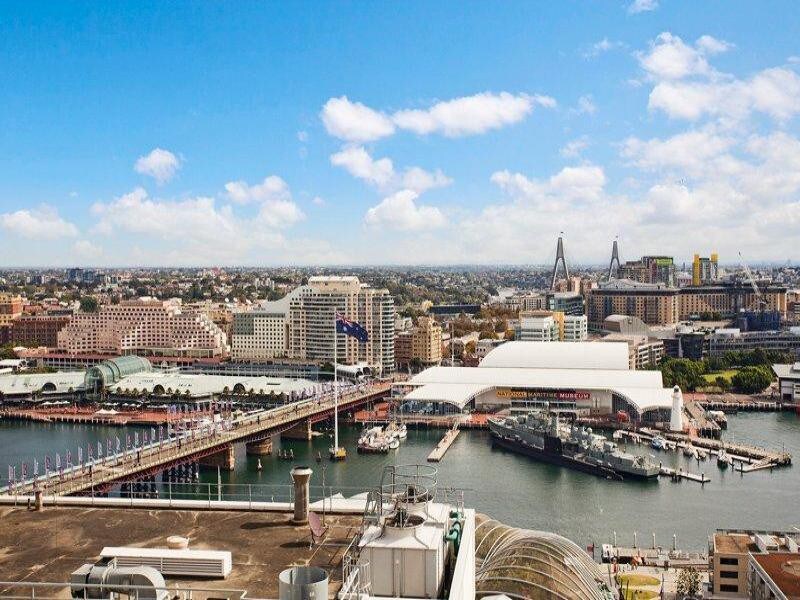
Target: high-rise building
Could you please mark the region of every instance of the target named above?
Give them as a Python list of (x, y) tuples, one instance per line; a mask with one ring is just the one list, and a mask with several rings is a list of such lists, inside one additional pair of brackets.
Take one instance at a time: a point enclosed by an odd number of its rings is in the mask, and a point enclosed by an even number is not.
[(8, 325), (14, 320), (20, 317), (23, 311), (23, 299), (18, 295), (4, 294), (0, 294), (0, 326)]
[(288, 328), (291, 299), (302, 293), (299, 287), (280, 300), (264, 303), (256, 309), (236, 312), (233, 316), (231, 343), (231, 359), (236, 360), (266, 360), (283, 357), (288, 357), (289, 352), (288, 343)]
[(70, 353), (137, 354), (153, 356), (215, 357), (228, 353), (226, 334), (203, 312), (183, 311), (179, 300), (140, 299), (113, 305), (104, 305), (95, 313), (75, 313), (70, 323), (60, 330), (57, 337), (58, 348)]
[(395, 361), (399, 367), (408, 366), (411, 362), (416, 360), (423, 366), (432, 366), (440, 363), (442, 359), (442, 329), (440, 324), (430, 317), (419, 317), (415, 326), (408, 330), (396, 333), (395, 344)]
[(657, 284), (661, 284), (672, 287), (676, 286), (676, 270), (673, 258), (666, 256), (643, 256), (639, 261), (629, 261), (623, 264), (619, 270), (619, 278), (624, 279), (629, 279), (640, 283)]
[[(364, 362), (384, 374), (393, 372), (395, 364), (394, 353), (394, 301), (387, 289), (376, 289), (360, 283), (359, 278), (352, 276), (319, 276), (309, 278), (308, 285), (300, 287), (289, 301), (288, 324), (288, 357), (323, 362), (332, 362), (335, 354), (338, 363), (352, 364)], [(363, 326), (369, 334), (368, 342), (363, 343), (350, 336), (335, 333), (335, 316), (337, 312)]]
[(719, 277), (718, 264), (718, 254), (712, 253), (708, 258), (702, 257), (698, 254), (694, 254), (693, 260), (692, 279), (692, 284), (697, 286), (718, 281)]

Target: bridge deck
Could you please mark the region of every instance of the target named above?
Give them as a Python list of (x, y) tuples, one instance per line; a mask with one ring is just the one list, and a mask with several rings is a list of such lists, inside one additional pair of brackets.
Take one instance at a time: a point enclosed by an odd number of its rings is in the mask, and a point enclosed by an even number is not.
[[(48, 495), (68, 495), (102, 487), (117, 481), (129, 480), (145, 474), (156, 473), (171, 466), (214, 454), (234, 443), (256, 441), (285, 431), (304, 420), (317, 421), (332, 413), (334, 409), (334, 397), (325, 397), (306, 400), (273, 409), (261, 411), (231, 421), (230, 428), (211, 427), (201, 430), (194, 430), (160, 443), (154, 443), (84, 465), (75, 467), (61, 476), (57, 473), (50, 473), (47, 478), (41, 477), (35, 482), (31, 480), (17, 486), (14, 493), (31, 494), (36, 489), (44, 489)], [(390, 389), (389, 384), (374, 384), (365, 389), (342, 395), (339, 399), (339, 409), (344, 410), (383, 397)]]

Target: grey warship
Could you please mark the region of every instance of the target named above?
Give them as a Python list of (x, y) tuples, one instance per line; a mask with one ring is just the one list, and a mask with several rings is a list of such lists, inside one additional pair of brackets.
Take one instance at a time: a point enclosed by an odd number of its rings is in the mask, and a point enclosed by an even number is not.
[(595, 433), (589, 428), (561, 425), (557, 413), (545, 411), (488, 420), (493, 444), (547, 463), (558, 465), (611, 479), (653, 479), (659, 475), (660, 467), (648, 458), (623, 452), (615, 443)]

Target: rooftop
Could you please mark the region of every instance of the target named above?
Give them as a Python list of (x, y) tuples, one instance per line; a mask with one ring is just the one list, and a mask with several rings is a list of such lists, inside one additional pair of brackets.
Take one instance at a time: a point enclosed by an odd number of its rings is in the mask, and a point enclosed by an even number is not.
[(786, 597), (792, 600), (800, 599), (800, 555), (796, 553), (772, 553), (753, 555), (753, 558), (767, 574)]
[(757, 551), (757, 546), (752, 540), (750, 534), (714, 533), (714, 547), (716, 553), (731, 554), (746, 554), (752, 551)]
[(512, 341), (499, 346), (487, 355), (480, 364), (480, 369), (501, 367), (508, 368), (547, 369), (587, 369), (628, 370), (629, 366), (627, 349), (612, 345), (590, 344), (583, 342), (532, 342)]
[[(289, 565), (309, 565), (325, 568), (331, 575), (330, 594), (340, 588), (342, 552), (358, 528), (360, 517), (327, 515), (326, 521), (331, 527), (326, 544), (309, 549), (309, 527), (295, 526), (290, 522), (291, 515), (278, 513), (213, 511), (70, 508), (60, 508), (34, 512), (21, 508), (2, 508), (0, 512), (4, 527), (0, 528), (0, 571), (6, 581), (38, 581), (67, 582), (71, 573), (83, 564), (97, 561), (104, 546), (166, 547), (166, 537), (176, 534), (190, 539), (189, 549), (226, 550), (232, 552), (233, 570), (228, 579), (181, 579), (178, 585), (206, 589), (241, 589), (263, 598), (278, 598), (278, 573)], [(23, 540), (19, 535), (20, 531), (27, 532)], [(177, 582), (168, 580), (170, 586)]]

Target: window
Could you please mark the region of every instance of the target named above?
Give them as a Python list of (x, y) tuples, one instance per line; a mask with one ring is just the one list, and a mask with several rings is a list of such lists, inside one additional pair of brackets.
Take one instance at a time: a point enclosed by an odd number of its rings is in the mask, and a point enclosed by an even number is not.
[(720, 564), (723, 565), (731, 565), (738, 566), (738, 558), (722, 557), (720, 559)]
[(724, 584), (720, 585), (720, 591), (723, 592), (731, 592), (738, 593), (738, 585), (727, 584)]
[(738, 572), (736, 571), (720, 571), (720, 577), (723, 578), (738, 578)]

